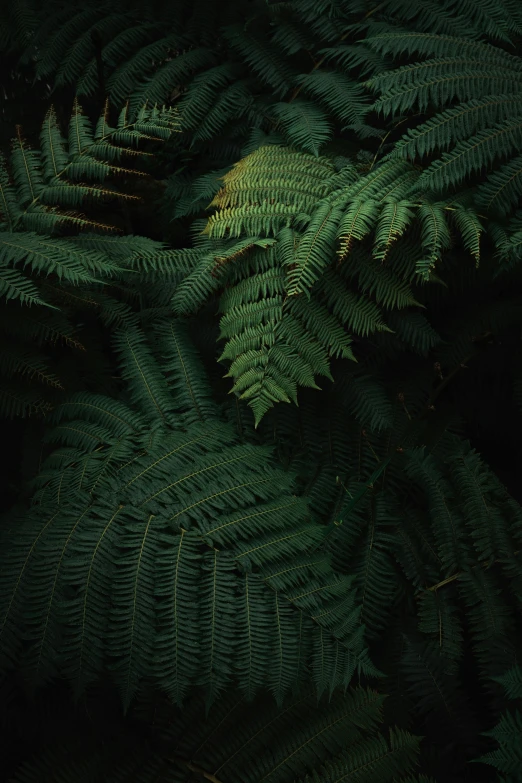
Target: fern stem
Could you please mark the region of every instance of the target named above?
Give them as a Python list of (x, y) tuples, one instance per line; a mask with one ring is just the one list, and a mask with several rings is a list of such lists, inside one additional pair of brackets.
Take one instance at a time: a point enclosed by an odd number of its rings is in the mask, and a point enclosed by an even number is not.
[(370, 171), (372, 170), (376, 162), (382, 148), (389, 136), (401, 125), (417, 117), (422, 116), (421, 114), (414, 114), (416, 115), (409, 116), (401, 120), (397, 123), (385, 134), (380, 143), (370, 165), (369, 170)]
[(178, 757), (174, 757), (175, 761), (185, 766), (189, 770), (201, 776), (212, 783), (224, 783), (213, 774), (208, 772), (202, 768), (192, 762), (192, 761)]
[[(435, 592), (440, 588), (452, 582), (457, 580), (464, 572), (460, 571), (436, 584), (425, 589), (430, 592)], [(498, 563), (503, 561), (497, 559), (487, 562), (483, 563), (479, 563), (473, 566), (471, 570), (473, 570), (479, 567), (488, 568)], [(512, 554), (515, 556), (519, 554), (522, 550), (517, 550)]]

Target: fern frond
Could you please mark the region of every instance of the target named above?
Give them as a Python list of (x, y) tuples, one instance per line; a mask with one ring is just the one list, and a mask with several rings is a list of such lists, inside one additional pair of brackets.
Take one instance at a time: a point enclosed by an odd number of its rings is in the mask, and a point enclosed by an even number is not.
[(521, 177), (522, 173), (522, 156), (517, 156), (489, 176), (486, 181), (477, 188), (477, 204), (488, 212), (499, 215), (503, 217), (509, 215), (518, 204), (522, 193)]
[(311, 289), (324, 271), (330, 265), (335, 253), (336, 231), (343, 212), (330, 203), (319, 204), (315, 210), (306, 230), (300, 239), (293, 258), (286, 259), (286, 264), (289, 268), (287, 288), (288, 296), (294, 296), (304, 293), (309, 298)]
[(495, 678), (503, 687), (508, 698), (511, 699), (515, 699), (522, 698), (522, 682), (521, 671), (519, 667), (514, 667), (501, 676)]
[(345, 260), (352, 248), (354, 242), (359, 242), (365, 238), (372, 230), (378, 219), (381, 205), (377, 200), (369, 199), (353, 200), (343, 216), (338, 228), (338, 238), (340, 241), (340, 246), (338, 252), (341, 260)]
[[(194, 781), (203, 777), (214, 781), (233, 780), (255, 781), (265, 779), (276, 783), (333, 780), (335, 776), (354, 775), (363, 782), (378, 778), (384, 781), (399, 780), (405, 783), (433, 783), (426, 776), (412, 776), (419, 752), (419, 739), (401, 730), (384, 728), (382, 711), (383, 697), (374, 690), (356, 688), (327, 702), (314, 700), (308, 689), (286, 701), (280, 710), (264, 696), (246, 705), (236, 692), (227, 692), (208, 715), (201, 694), (195, 694), (182, 711), (146, 691), (124, 721), (119, 714), (113, 718), (113, 738), (109, 747), (100, 740), (105, 726), (98, 709), (93, 705), (97, 727), (89, 732), (84, 729), (88, 719), (76, 716), (72, 725), (62, 728), (68, 742), (49, 742), (37, 757), (23, 763), (12, 778), (17, 783), (34, 783), (37, 779), (48, 782), (58, 767), (62, 783), (74, 779), (82, 782), (94, 776), (110, 781), (148, 780), (160, 774), (176, 781)], [(157, 731), (152, 740), (144, 738), (144, 726), (150, 724), (152, 714)], [(69, 732), (75, 737), (69, 741)]]
[(154, 325), (154, 332), (157, 337), (157, 352), (161, 358), (161, 362), (168, 386), (172, 391), (176, 400), (177, 409), (183, 413), (184, 419), (189, 425), (193, 421), (204, 421), (217, 415), (217, 408), (212, 398), (212, 393), (207, 380), (203, 374), (197, 353), (189, 337), (186, 325), (182, 322), (171, 319), (167, 321), (159, 322)]
[(76, 285), (81, 282), (95, 282), (94, 272), (98, 272), (103, 275), (111, 275), (115, 270), (114, 265), (98, 253), (94, 251), (82, 250), (64, 241), (41, 236), (27, 232), (10, 234), (4, 231), (0, 236), (0, 259), (3, 264), (23, 264), (24, 268), (28, 266), (37, 274), (54, 275), (60, 280), (66, 281)]
[[(19, 331), (32, 333), (39, 341), (55, 328), (49, 314), (63, 305), (71, 312), (74, 307), (97, 307), (104, 323), (132, 323), (133, 317), (127, 305), (103, 294), (100, 289), (105, 282), (132, 270), (145, 254), (150, 265), (159, 270), (164, 264), (159, 252), (164, 247), (153, 243), (146, 248), (147, 240), (131, 237), (119, 243), (120, 252), (115, 252), (116, 238), (97, 239), (49, 236), (68, 223), (68, 229), (112, 230), (112, 228), (77, 211), (87, 203), (116, 197), (137, 200), (134, 194), (120, 192), (102, 183), (108, 178), (141, 173), (110, 162), (127, 151), (133, 152), (137, 142), (146, 139), (166, 140), (177, 126), (177, 114), (171, 110), (146, 107), (140, 110), (132, 123), (127, 120), (127, 112), (121, 113), (116, 128), (111, 128), (108, 121), (108, 105), (104, 109), (94, 131), (76, 99), (69, 127), (68, 143), (62, 136), (54, 108), (48, 109), (40, 135), (41, 151), (29, 148), (18, 128), (9, 164), (2, 158), (0, 165), (0, 209), (3, 221), (0, 239), (0, 293), (5, 301), (17, 299), (22, 305), (44, 306), (46, 315), (38, 318), (25, 316), (30, 329), (24, 329), (16, 318)], [(92, 288), (85, 297), (71, 289), (80, 286)], [(73, 332), (62, 320), (58, 335)], [(79, 342), (71, 339), (68, 344), (79, 346)], [(99, 288), (95, 296), (92, 290), (93, 285)], [(25, 393), (20, 389), (20, 400)]]
[(424, 202), (421, 205), (418, 212), (421, 223), (422, 237), (422, 249), (426, 255), (424, 259), (417, 262), (417, 270), (425, 279), (429, 279), (430, 273), (441, 256), (442, 252), (449, 248), (451, 240), (451, 236), (447, 225), (445, 212), (443, 206), (435, 203)]
[(297, 99), (291, 103), (277, 103), (272, 107), (272, 111), (289, 144), (315, 155), (319, 154), (319, 149), (328, 142), (332, 134), (332, 127), (326, 114), (312, 102), (305, 101)]
[(62, 19), (60, 19), (60, 26), (52, 30), (51, 38), (47, 43), (46, 49), (38, 59), (37, 70), (37, 75), (41, 77), (47, 76), (55, 71), (64, 58), (69, 48), (75, 39), (103, 18), (106, 9), (102, 6), (94, 7), (90, 6), (82, 9), (79, 14), (75, 14), (73, 8), (65, 9), (65, 19), (62, 12)]
[(355, 334), (364, 337), (376, 331), (389, 331), (389, 326), (384, 322), (382, 313), (375, 303), (366, 297), (360, 296), (339, 284), (338, 276), (329, 269), (319, 284), (319, 290), (325, 293), (325, 301), (335, 317), (348, 329)]
[[(393, 148), (389, 157), (433, 157), (419, 179), (419, 188), (439, 191), (457, 188), (465, 179), (477, 185), (479, 208), (507, 216), (516, 204), (517, 194), (516, 161), (510, 162), (519, 145), (521, 60), (500, 47), (467, 38), (420, 32), (388, 32), (367, 38), (365, 43), (379, 52), (397, 57), (421, 55), (424, 59), (372, 77), (366, 86), (381, 93), (374, 105), (375, 110), (386, 115), (403, 116), (410, 113), (416, 105), (422, 114), (431, 105), (436, 113), (417, 126), (409, 129)], [(509, 159), (497, 174), (490, 174), (490, 168), (501, 158)]]
[(467, 558), (464, 545), (465, 535), (464, 521), (460, 509), (451, 501), (454, 494), (447, 479), (439, 474), (435, 461), (431, 455), (425, 454), (420, 450), (409, 452), (409, 463), (406, 468), (407, 474), (420, 482), (430, 498), (430, 513), (438, 532), (438, 552), (441, 562), (448, 573), (457, 571), (467, 566)]
[(364, 98), (364, 94), (359, 84), (345, 75), (334, 71), (315, 70), (307, 74), (298, 76), (295, 81), (303, 91), (316, 99), (332, 112), (333, 116), (347, 126), (361, 121), (367, 109)]
[(495, 46), (462, 36), (447, 35), (430, 32), (420, 32), (412, 30), (395, 32), (390, 29), (381, 35), (371, 35), (365, 38), (365, 44), (375, 50), (388, 55), (409, 55), (418, 54), (435, 58), (452, 57), (467, 57), (488, 65), (521, 69), (518, 58)]
[(18, 299), (23, 304), (31, 305), (32, 304), (38, 305), (51, 306), (41, 298), (39, 289), (29, 278), (15, 269), (4, 267), (0, 269), (0, 294), (7, 300), (13, 300)]
[[(221, 301), (221, 337), (230, 340), (220, 359), (232, 360), (228, 375), (236, 380), (232, 390), (247, 400), (256, 412), (256, 423), (276, 401), (296, 401), (297, 386), (315, 387), (314, 375), (319, 372), (329, 377), (328, 357), (354, 358), (349, 331), (365, 336), (373, 332), (391, 332), (380, 307), (393, 310), (420, 305), (409, 285), (414, 276), (430, 278), (434, 266), (448, 249), (452, 239), (447, 221), (450, 213), (462, 234), (463, 245), (479, 260), (481, 225), (464, 199), (452, 206), (423, 197), (419, 204), (411, 200), (420, 176), (409, 163), (388, 160), (362, 177), (353, 165), (340, 162), (336, 173), (327, 160), (269, 145), (245, 157), (224, 175), (224, 186), (215, 196), (211, 205), (218, 208), (205, 227), (207, 248), (218, 247), (224, 261), (212, 272), (210, 256), (202, 256), (196, 271), (188, 275), (175, 294), (175, 302), (190, 296), (192, 310), (198, 307), (220, 287), (226, 288)], [(410, 240), (418, 255), (406, 280), (403, 271), (383, 263)], [(438, 339), (423, 320), (411, 320), (409, 343), (425, 346)], [(271, 246), (265, 254), (255, 248), (255, 238), (264, 233), (272, 234)], [(243, 249), (253, 248), (242, 267), (228, 263)], [(374, 257), (368, 259), (363, 248), (373, 234)], [(416, 338), (411, 332), (414, 323), (427, 334)], [(275, 169), (285, 163), (288, 167), (284, 181)], [(282, 195), (274, 199), (274, 188), (281, 183)], [(426, 261), (417, 261), (423, 250), (431, 254)], [(231, 244), (232, 237), (242, 238), (239, 244)], [(321, 172), (327, 181), (315, 179)], [(308, 303), (300, 301), (303, 293)]]
[[(226, 62), (222, 64), (208, 67), (204, 72), (197, 75), (192, 79), (190, 92), (181, 99), (178, 104), (180, 114), (183, 118), (183, 128), (189, 130), (195, 130), (214, 105), (216, 92), (236, 81), (237, 75), (237, 67), (235, 63)], [(201, 62), (202, 52), (197, 52), (199, 62)], [(202, 56), (209, 57), (204, 52)], [(191, 63), (190, 69), (194, 68)]]
[(411, 202), (405, 200), (399, 201), (390, 201), (385, 202), (379, 217), (379, 222), (375, 231), (375, 244), (373, 256), (382, 262), (384, 262), (390, 250), (391, 244), (403, 235), (414, 217), (411, 207)]
[(8, 419), (27, 417), (33, 415), (40, 416), (45, 415), (50, 411), (51, 407), (50, 403), (38, 392), (22, 388), (16, 383), (10, 382), (8, 379), (0, 381), (0, 400), (3, 416)]
[[(125, 29), (106, 46), (102, 56), (111, 57), (113, 50), (119, 52), (122, 48), (120, 62), (114, 69), (107, 81), (107, 89), (110, 100), (119, 105), (123, 104), (134, 96), (138, 90), (151, 95), (151, 103), (163, 103), (168, 89), (172, 86), (173, 82), (169, 80), (169, 70), (164, 72), (161, 65), (155, 69), (149, 77), (145, 76), (146, 87), (138, 84), (144, 76), (150, 74), (151, 63), (161, 63), (167, 58), (169, 51), (175, 48), (179, 41), (178, 36), (174, 34), (168, 34), (147, 44), (142, 44), (129, 56), (128, 38), (132, 32), (133, 44), (137, 41), (137, 36), (147, 37), (157, 29), (156, 24), (150, 26), (141, 24), (140, 26)], [(204, 52), (200, 50), (199, 54), (203, 59), (202, 66), (213, 61), (210, 59), (204, 60)], [(155, 84), (161, 85), (163, 92), (158, 99)], [(84, 86), (82, 81), (79, 86)], [(155, 80), (152, 84), (151, 78)]]
[(486, 124), (491, 126), (500, 121), (506, 120), (519, 112), (522, 96), (516, 93), (504, 95), (494, 94), (472, 99), (453, 108), (447, 109), (439, 113), (433, 118), (409, 131), (394, 145), (392, 156), (414, 158), (418, 156), (422, 158), (428, 155), (437, 149), (444, 150), (456, 142), (462, 141), (471, 137)]
[(150, 406), (153, 415), (163, 421), (168, 420), (168, 416), (172, 407), (172, 402), (165, 379), (159, 370), (142, 333), (137, 329), (129, 328), (116, 333), (115, 344), (123, 369), (123, 378), (128, 382), (131, 396), (136, 405), (142, 405), (146, 409)]
[[(207, 422), (179, 429), (180, 411), (188, 422), (186, 387), (173, 376), (170, 384), (154, 364), (142, 335), (126, 331), (115, 341), (124, 364), (123, 375), (139, 413), (102, 398), (79, 396), (56, 414), (60, 422), (52, 440), (67, 444), (68, 452), (44, 466), (38, 500), (6, 559), (4, 622), (5, 657), (17, 656), (16, 626), (32, 641), (23, 654), (23, 665), (36, 681), (47, 680), (57, 669), (73, 680), (79, 690), (99, 676), (107, 658), (125, 704), (129, 704), (141, 679), (151, 677), (178, 702), (202, 676), (212, 697), (234, 680), (249, 697), (267, 683), (279, 701), (305, 674), (299, 660), (304, 650), (319, 692), (349, 683), (354, 673), (374, 671), (363, 646), (351, 580), (302, 560), (320, 546), (325, 529), (309, 521), (306, 502), (291, 493), (292, 477), (269, 464), (267, 449), (237, 442), (231, 430), (208, 412)], [(222, 611), (218, 602), (209, 613), (208, 571), (218, 576), (215, 551), (223, 552), (221, 587), (209, 597), (214, 603), (233, 598), (234, 612)], [(280, 662), (269, 674), (265, 664), (277, 650)], [(221, 644), (210, 661), (207, 649), (219, 638)], [(110, 550), (121, 552), (121, 558), (111, 561)], [(159, 334), (165, 345), (167, 334), (161, 327)], [(298, 568), (286, 570), (295, 557)], [(192, 363), (195, 357), (185, 350), (185, 358)], [(169, 375), (174, 360), (167, 358)], [(151, 399), (159, 415), (151, 413)], [(37, 590), (34, 602), (26, 599)]]
[(519, 772), (522, 759), (522, 755), (520, 749), (520, 739), (522, 735), (522, 716), (518, 710), (514, 712), (505, 712), (502, 716), (498, 724), (490, 731), (486, 733), (497, 741), (500, 746), (497, 750), (488, 753), (476, 760), (492, 766), (504, 774), (516, 776)]
[(39, 152), (28, 147), (26, 142), (21, 135), (21, 129), (17, 127), (17, 134), (12, 143), (12, 151), (11, 155), (13, 176), (21, 206), (26, 206), (33, 203), (38, 197), (43, 187), (43, 180), (41, 168), (40, 156)]
[(451, 152), (445, 152), (439, 160), (431, 164), (423, 173), (419, 181), (420, 185), (428, 186), (438, 190), (445, 186), (460, 182), (465, 177), (490, 165), (498, 156), (507, 154), (519, 147), (522, 136), (522, 118), (516, 115), (508, 119), (496, 124), (492, 128), (479, 131), (472, 139), (459, 142)]
[(289, 89), (291, 84), (292, 72), (287, 62), (281, 58), (268, 46), (268, 42), (263, 41), (248, 32), (243, 25), (232, 25), (224, 28), (224, 37), (228, 44), (252, 67), (253, 71), (259, 75), (263, 81), (270, 85), (278, 97), (284, 95)]
[(362, 424), (368, 426), (377, 431), (391, 427), (392, 421), (392, 413), (390, 401), (382, 387), (377, 381), (368, 376), (354, 375), (350, 380), (346, 396), (346, 404), (356, 418), (360, 420)]
[(477, 662), (485, 677), (494, 676), (515, 664), (516, 658), (512, 637), (514, 624), (514, 617), (511, 608), (502, 601), (498, 575), (482, 569), (476, 569), (459, 575), (458, 584), (460, 593), (468, 611), (472, 630), (472, 635)]

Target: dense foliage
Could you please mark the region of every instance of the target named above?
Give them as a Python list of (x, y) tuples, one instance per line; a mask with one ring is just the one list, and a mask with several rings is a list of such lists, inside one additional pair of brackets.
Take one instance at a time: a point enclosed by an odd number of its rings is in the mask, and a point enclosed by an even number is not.
[(0, 11), (2, 102), (0, 124), (0, 411), (7, 448), (0, 533), (0, 683), (3, 779), (17, 783), (92, 781), (413, 782), (520, 781), (522, 718), (512, 700), (522, 699), (522, 493), (519, 489), (522, 393), (522, 8), (514, 1), (356, 0), (90, 1), (78, 8), (61, 0), (11, 0)]

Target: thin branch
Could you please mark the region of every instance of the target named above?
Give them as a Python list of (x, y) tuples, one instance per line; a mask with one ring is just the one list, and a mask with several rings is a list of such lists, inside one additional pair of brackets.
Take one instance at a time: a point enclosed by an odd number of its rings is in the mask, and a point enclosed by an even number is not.
[[(461, 571), (445, 579), (438, 583), (427, 588), (428, 591), (433, 592), (437, 591), (440, 588), (456, 580), (465, 572)], [(483, 563), (479, 563), (473, 566), (471, 570), (473, 570), (479, 567), (485, 568), (489, 568), (493, 565), (503, 561), (496, 559), (491, 561)], [(512, 554), (515, 556), (519, 554), (522, 550), (517, 550)]]
[(219, 779), (213, 774), (207, 771), (201, 767), (195, 764), (191, 761), (180, 757), (173, 757), (175, 761), (181, 764), (191, 771), (201, 776), (212, 783), (224, 783)]

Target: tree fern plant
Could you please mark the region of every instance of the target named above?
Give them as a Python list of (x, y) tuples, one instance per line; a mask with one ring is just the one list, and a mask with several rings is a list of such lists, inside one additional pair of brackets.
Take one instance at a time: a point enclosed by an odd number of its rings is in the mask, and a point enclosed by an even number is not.
[[(49, 371), (15, 340), (44, 330), (18, 315), (44, 312), (47, 335), (59, 333), (54, 317), (86, 321), (89, 307), (102, 317), (84, 330), (95, 350), (83, 352), (98, 367), (96, 384), (58, 351), (53, 378), (68, 388), (23, 454), (38, 453), (16, 506), (1, 518), (0, 630), (2, 722), (11, 752), (7, 776), (16, 781), (60, 780), (324, 780), (487, 781), (497, 770), (473, 759), (492, 760), (501, 774), (515, 775), (517, 718), (501, 722), (497, 754), (486, 734), (504, 708), (499, 679), (520, 660), (520, 430), (521, 320), (516, 108), (522, 14), (514, 2), (346, 2), (342, 0), (165, 4), (161, 0), (71, 5), (26, 0), (31, 14), (9, 9), (0, 45), (9, 100), (2, 118), (14, 113), (19, 86), (16, 58), (44, 104), (51, 94), (59, 116), (78, 93), (86, 111), (74, 110), (77, 135), (63, 140), (51, 111), (38, 150), (19, 136), (5, 176), (13, 271), (35, 268), (29, 279), (44, 304), (4, 303), (4, 373)], [(104, 229), (106, 198), (133, 203), (143, 167), (119, 157), (135, 151), (139, 134), (141, 160), (149, 161), (149, 135), (166, 140), (153, 158), (167, 187), (152, 207), (124, 213), (125, 236)], [(104, 113), (95, 130), (85, 125), (108, 94), (123, 127)], [(160, 115), (137, 116), (145, 101), (170, 106)], [(52, 270), (39, 260), (46, 247)]]

